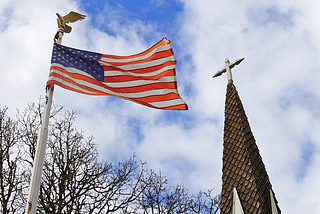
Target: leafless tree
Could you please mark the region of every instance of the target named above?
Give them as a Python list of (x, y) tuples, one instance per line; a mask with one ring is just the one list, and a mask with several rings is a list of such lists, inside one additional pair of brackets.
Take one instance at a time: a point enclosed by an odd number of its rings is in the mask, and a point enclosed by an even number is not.
[(146, 213), (184, 213), (188, 210), (188, 206), (191, 201), (191, 199), (187, 191), (182, 185), (172, 186), (168, 186), (168, 179), (162, 175), (161, 170), (158, 175), (151, 169), (146, 176), (146, 182), (149, 184), (146, 189), (145, 189), (139, 202), (143, 209), (145, 214)]
[[(183, 185), (179, 184), (170, 186), (167, 178), (160, 172), (156, 173), (152, 170), (145, 169), (145, 163), (141, 161), (134, 155), (126, 161), (115, 164), (98, 159), (98, 153), (97, 146), (92, 136), (86, 137), (83, 132), (77, 130), (74, 126), (76, 115), (75, 111), (63, 111), (61, 107), (54, 105), (51, 114), (48, 139), (38, 204), (38, 213), (77, 214), (87, 213), (91, 214), (102, 213), (136, 214), (163, 213), (208, 213), (212, 214), (216, 212), (219, 200), (211, 196), (211, 192), (200, 192), (196, 195), (191, 195)], [(5, 115), (6, 109), (1, 110), (1, 149), (0, 154), (2, 158), (0, 175), (4, 178), (0, 182), (1, 187), (7, 185), (1, 193), (2, 206), (7, 208), (5, 213), (24, 210), (25, 205), (29, 183), (34, 158), (38, 131), (40, 130), (43, 105), (39, 102), (38, 104), (30, 104), (22, 111), (18, 111), (17, 122), (11, 120)], [(10, 187), (5, 182), (9, 183), (9, 179), (13, 182)], [(7, 144), (8, 150), (3, 149)], [(14, 174), (16, 180), (12, 179)], [(24, 147), (14, 147), (20, 145)], [(11, 150), (7, 153), (2, 152)], [(11, 169), (12, 171), (3, 169)]]
[(200, 214), (204, 213), (209, 214), (214, 214), (218, 211), (219, 207), (220, 200), (219, 196), (212, 197), (212, 190), (208, 190), (207, 192), (200, 191), (198, 194), (194, 195), (189, 193), (187, 188), (186, 188), (181, 184), (170, 186), (168, 184), (168, 179), (162, 175), (161, 170), (158, 174), (151, 170), (150, 170), (146, 178), (148, 184), (147, 188), (143, 191), (142, 196), (139, 201), (141, 208), (145, 214), (159, 214), (163, 213), (172, 214), (178, 214), (182, 213), (187, 214), (195, 213)]
[(215, 196), (212, 193), (213, 189), (210, 189), (205, 192), (201, 191), (196, 195), (193, 198), (191, 205), (191, 209), (192, 213), (196, 213), (198, 214), (202, 213), (211, 214), (215, 214), (219, 211), (220, 203), (221, 199), (220, 194)]
[[(61, 117), (54, 117), (60, 113), (61, 115), (61, 108), (56, 108), (55, 113), (51, 120), (49, 127), (49, 133), (41, 185), (39, 197), (38, 212), (45, 213), (113, 213), (122, 210), (127, 209), (131, 203), (139, 196), (146, 185), (142, 180), (144, 171), (142, 162), (137, 161), (135, 156), (128, 160), (117, 165), (98, 160), (98, 154), (97, 149), (92, 137), (85, 138), (84, 134), (78, 131), (74, 128), (75, 114), (74, 110), (70, 112), (66, 111)], [(28, 157), (26, 161), (31, 167), (33, 162), (36, 140), (36, 134), (39, 128), (39, 121), (41, 121), (41, 105), (31, 104), (19, 116), (20, 123), (24, 130), (24, 140), (27, 148), (26, 151)]]
[[(25, 162), (29, 163), (29, 167), (33, 165), (33, 161), (35, 153), (38, 134), (41, 126), (42, 121), (42, 117), (44, 104), (42, 98), (40, 98), (38, 103), (28, 103), (26, 108), (22, 111), (18, 110), (17, 118), (19, 129), (21, 133), (21, 140), (24, 145), (26, 150), (25, 153), (30, 158), (25, 158)], [(50, 119), (54, 118), (62, 112), (63, 107), (53, 104), (50, 115)], [(51, 120), (49, 120), (49, 124), (51, 127)]]
[(20, 213), (23, 202), (23, 198), (22, 194), (25, 187), (25, 181), (24, 176), (25, 170), (18, 166), (22, 163), (22, 146), (23, 145), (19, 144), (20, 140), (20, 133), (16, 121), (11, 118), (7, 115), (7, 108), (2, 108), (0, 105), (0, 203), (0, 213), (7, 214)]

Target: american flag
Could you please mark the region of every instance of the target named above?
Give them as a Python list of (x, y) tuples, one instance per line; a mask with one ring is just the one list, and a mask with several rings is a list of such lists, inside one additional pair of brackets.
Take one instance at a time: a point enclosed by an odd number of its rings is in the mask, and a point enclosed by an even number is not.
[(171, 42), (163, 38), (162, 40), (149, 49), (141, 53), (129, 56), (119, 56), (103, 54), (80, 50), (60, 45), (55, 43), (53, 49), (49, 79), (46, 85), (54, 84), (58, 85), (66, 89), (90, 95), (110, 95), (130, 100), (157, 109), (180, 110), (188, 110), (187, 104), (183, 101), (178, 92), (177, 87), (175, 67), (176, 63), (176, 59), (173, 54)]

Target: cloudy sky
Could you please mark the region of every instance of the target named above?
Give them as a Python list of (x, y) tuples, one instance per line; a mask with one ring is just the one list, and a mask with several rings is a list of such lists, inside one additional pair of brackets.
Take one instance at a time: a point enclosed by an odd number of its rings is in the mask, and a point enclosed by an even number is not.
[(189, 111), (165, 111), (153, 109), (128, 101), (112, 97), (89, 96), (69, 91), (56, 86), (53, 99), (55, 103), (77, 111), (78, 115), (76, 125), (79, 130), (84, 130), (86, 135), (93, 135), (99, 146), (100, 158), (114, 162), (128, 159), (135, 152), (140, 159), (147, 161), (148, 167), (156, 170), (161, 169), (172, 184), (184, 183), (191, 193), (214, 188), (217, 195), (221, 190), (224, 107), (227, 79), (226, 75), (211, 79), (214, 73), (224, 67), (224, 63), (226, 56), (232, 62), (241, 57), (246, 57), (244, 61), (233, 69), (234, 83), (239, 93), (281, 209), (283, 213), (299, 214), (304, 213), (320, 213), (319, 181), (320, 177), (320, 88), (317, 82), (320, 78), (320, 1), (278, 0), (239, 1), (231, 0), (129, 0), (105, 1), (87, 0), (78, 1), (64, 0), (47, 1), (39, 0), (0, 0), (0, 105), (9, 107), (9, 113), (14, 116), (17, 108), (23, 109), (29, 102), (37, 102), (40, 96), (45, 96), (45, 86), (48, 79), (53, 41), (57, 29), (56, 12), (64, 15), (73, 10), (88, 15), (85, 20), (72, 24), (73, 32), (63, 37), (62, 44), (76, 48), (109, 54), (122, 55), (131, 55), (145, 50), (165, 37), (171, 40), (178, 63), (176, 69), (180, 95), (188, 103)]

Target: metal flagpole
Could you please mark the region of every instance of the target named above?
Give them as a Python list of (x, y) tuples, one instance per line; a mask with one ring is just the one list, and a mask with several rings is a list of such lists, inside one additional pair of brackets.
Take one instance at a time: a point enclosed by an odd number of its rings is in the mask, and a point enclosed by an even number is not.
[[(49, 85), (46, 90), (47, 90), (46, 95), (46, 101), (42, 121), (42, 126), (40, 130), (38, 135), (37, 144), (34, 161), (33, 166), (32, 173), (29, 190), (28, 201), (26, 207), (25, 214), (34, 214), (36, 213), (38, 197), (39, 197), (40, 185), (43, 166), (43, 161), (44, 163), (46, 145), (48, 133), (48, 126), (51, 107), (54, 88), (54, 85)], [(58, 44), (61, 44), (62, 37), (64, 33), (64, 29), (59, 27), (57, 34), (55, 34), (59, 37), (55, 40)]]
[[(50, 85), (45, 89), (47, 90), (46, 95), (46, 100), (42, 122), (42, 126), (40, 130), (38, 135), (37, 144), (33, 166), (31, 179), (30, 184), (28, 197), (28, 201), (26, 207), (25, 214), (35, 214), (37, 207), (37, 203), (39, 195), (41, 178), (45, 153), (47, 139), (48, 133), (48, 126), (51, 107), (54, 87), (54, 85)], [(67, 15), (62, 17), (61, 15), (57, 13), (58, 19), (58, 26), (59, 28), (55, 36), (54, 41), (59, 44), (61, 44), (62, 38), (65, 32), (70, 33), (72, 29), (70, 26), (66, 25), (66, 23), (73, 22), (84, 19), (86, 15), (82, 15), (78, 13), (72, 11)]]

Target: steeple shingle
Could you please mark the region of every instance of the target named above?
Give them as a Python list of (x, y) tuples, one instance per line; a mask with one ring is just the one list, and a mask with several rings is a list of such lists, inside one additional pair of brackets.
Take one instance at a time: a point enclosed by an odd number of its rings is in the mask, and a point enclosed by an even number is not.
[(280, 209), (277, 204), (274, 193), (266, 170), (254, 138), (240, 98), (233, 82), (229, 82), (227, 89), (225, 109), (224, 140), (222, 178), (222, 182), (221, 203), (220, 208), (221, 214), (232, 214), (233, 200), (233, 187), (237, 190), (242, 207), (245, 214), (272, 214), (270, 193), (273, 194), (276, 204), (278, 213), (281, 213)]

